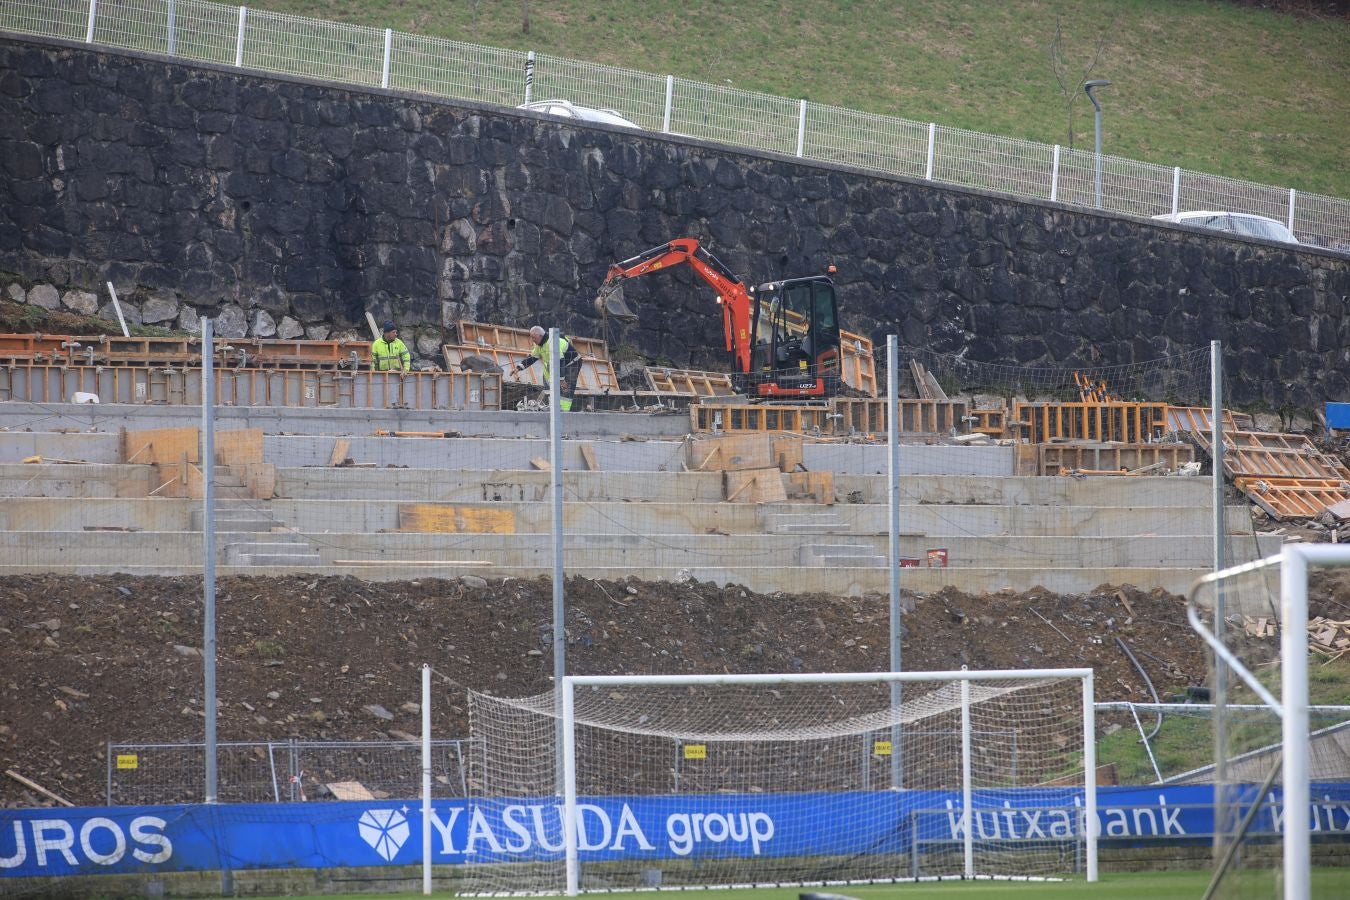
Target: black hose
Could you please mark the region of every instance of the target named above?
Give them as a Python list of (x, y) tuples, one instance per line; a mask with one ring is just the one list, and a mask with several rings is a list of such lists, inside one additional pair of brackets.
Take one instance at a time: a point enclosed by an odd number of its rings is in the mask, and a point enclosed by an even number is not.
[[(1128, 646), (1120, 637), (1116, 635), (1115, 640), (1146, 684), (1155, 704), (1160, 704), (1158, 693), (1146, 672)], [(1157, 734), (1161, 727), (1163, 716), (1161, 710), (1155, 710), (1156, 720), (1153, 730), (1141, 739), (1141, 743), (1149, 741)]]

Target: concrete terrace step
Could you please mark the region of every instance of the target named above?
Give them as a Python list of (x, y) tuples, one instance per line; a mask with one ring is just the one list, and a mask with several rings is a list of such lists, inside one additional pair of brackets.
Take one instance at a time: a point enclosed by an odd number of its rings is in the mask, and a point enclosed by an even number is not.
[[(884, 535), (851, 536), (846, 542), (808, 541), (791, 534), (685, 534), (582, 533), (565, 535), (565, 566), (692, 567), (820, 566), (817, 556), (834, 554), (854, 566), (888, 567), (888, 538)], [(952, 568), (1004, 567), (1009, 569), (1048, 568), (1190, 568), (1207, 566), (1213, 555), (1208, 536), (1180, 535), (1121, 538), (986, 538), (946, 535), (901, 536), (900, 553), (905, 557), (924, 559), (928, 549), (945, 549)], [(288, 531), (246, 533), (222, 532), (217, 544), (246, 544), (267, 548), (282, 544), (304, 543), (316, 548), (324, 565), (360, 560), (375, 564), (392, 561), (479, 563), (494, 566), (551, 566), (553, 541), (550, 534), (295, 533)], [(60, 532), (0, 531), (0, 558), (31, 565), (79, 563), (113, 565), (124, 563), (200, 565), (201, 539), (200, 532)], [(1234, 564), (1277, 553), (1282, 539), (1276, 535), (1231, 535), (1225, 553)]]

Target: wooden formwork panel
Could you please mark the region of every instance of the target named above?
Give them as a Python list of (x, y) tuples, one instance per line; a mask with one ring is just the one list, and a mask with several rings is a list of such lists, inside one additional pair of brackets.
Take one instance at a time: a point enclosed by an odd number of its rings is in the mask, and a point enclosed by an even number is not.
[(1051, 444), (1029, 445), (1036, 448), (1035, 470), (1025, 474), (1055, 475), (1074, 472), (1120, 473), (1156, 466), (1173, 471), (1194, 460), (1195, 448), (1188, 444), (1075, 444), (1061, 445)]
[(830, 409), (819, 406), (754, 405), (744, 404), (690, 404), (691, 428), (692, 432), (730, 432), (749, 431), (824, 434), (829, 425)]
[[(1168, 430), (1179, 432), (1202, 432), (1207, 434), (1212, 431), (1211, 418), (1212, 412), (1209, 408), (1197, 407), (1184, 407), (1168, 406)], [(1225, 409), (1222, 416), (1222, 428), (1226, 433), (1249, 428), (1250, 416)]]
[[(725, 404), (699, 403), (690, 406), (692, 430), (696, 432), (717, 431), (786, 431), (824, 436), (883, 435), (886, 431), (886, 401), (881, 399), (834, 398), (828, 407), (812, 406)], [(963, 401), (935, 401), (903, 399), (898, 402), (900, 416), (899, 431), (906, 434), (931, 434), (946, 433), (961, 426), (967, 407)]]
[[(965, 401), (908, 399), (900, 399), (897, 403), (900, 420), (898, 430), (905, 434), (940, 434), (962, 429), (968, 408)], [(838, 435), (883, 435), (887, 430), (887, 399), (834, 398), (831, 403), (834, 414), (831, 420), (830, 433)]]
[[(1306, 436), (1263, 432), (1235, 431), (1224, 435), (1224, 468), (1226, 473), (1235, 478), (1245, 476), (1270, 479), (1289, 478), (1350, 480), (1350, 471), (1333, 456), (1320, 452)], [(1195, 432), (1192, 437), (1207, 453), (1213, 455), (1209, 432)]]
[[(535, 346), (529, 335), (529, 328), (522, 328), (461, 320), (456, 323), (460, 336), (460, 344), (473, 345), (483, 348), (493, 348), (528, 352)], [(607, 345), (603, 339), (569, 335), (564, 332), (564, 336), (582, 356), (602, 360), (610, 360)]]
[(1095, 403), (1036, 403), (1014, 402), (1012, 424), (1023, 432), (1020, 436), (1031, 443), (1047, 443), (1057, 440), (1113, 441), (1127, 443), (1145, 443), (1162, 435), (1167, 427), (1167, 403), (1129, 403), (1117, 402)]
[(972, 432), (985, 434), (991, 437), (998, 438), (1004, 437), (1006, 433), (1007, 410), (1003, 408), (973, 409), (969, 414), (974, 420), (971, 428)]
[(78, 340), (74, 337), (63, 335), (52, 335), (7, 333), (0, 335), (0, 361), (30, 361), (38, 359), (47, 359), (64, 358), (67, 354), (67, 345)]
[[(127, 337), (104, 335), (72, 336), (7, 334), (0, 336), (0, 362), (63, 362), (69, 365), (141, 366), (199, 364), (202, 351), (200, 337)], [(222, 362), (248, 368), (271, 367), (357, 367), (370, 362), (370, 343), (361, 341), (325, 341), (241, 338), (216, 338), (215, 347)]]
[(734, 396), (735, 391), (729, 374), (694, 370), (687, 370), (647, 366), (643, 371), (650, 389), (658, 395), (701, 397)]
[[(474, 373), (338, 371), (299, 369), (245, 369), (223, 368), (216, 370), (216, 404), (238, 406), (442, 409), (500, 409), (500, 376)], [(193, 368), (15, 365), (0, 367), (0, 400), (46, 403), (69, 402), (75, 392), (96, 394), (103, 403), (199, 405), (201, 401), (201, 369)]]
[(1309, 479), (1241, 477), (1235, 479), (1236, 486), (1250, 499), (1277, 520), (1315, 517), (1331, 506), (1350, 499), (1350, 482), (1340, 479)]
[(872, 340), (861, 335), (841, 330), (841, 380), (849, 387), (869, 397), (878, 397), (878, 388)]
[[(467, 356), (475, 356), (489, 359), (503, 370), (518, 363), (530, 355), (528, 350), (466, 344), (447, 344), (442, 347), (443, 356), (448, 369), (454, 372), (473, 371), (464, 368), (463, 361)], [(577, 393), (583, 395), (600, 395), (619, 391), (617, 375), (608, 359), (599, 359), (582, 355), (578, 378)], [(537, 387), (545, 387), (542, 365), (533, 365), (520, 372), (514, 372), (509, 376), (522, 383)]]

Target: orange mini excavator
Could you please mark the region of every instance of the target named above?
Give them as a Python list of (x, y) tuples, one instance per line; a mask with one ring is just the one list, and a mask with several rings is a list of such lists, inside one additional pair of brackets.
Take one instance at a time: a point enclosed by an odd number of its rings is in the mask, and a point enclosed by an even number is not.
[(596, 299), (596, 307), (603, 314), (630, 323), (638, 318), (624, 303), (623, 287), (626, 280), (683, 264), (689, 266), (716, 291), (716, 302), (722, 307), (726, 349), (731, 358), (733, 384), (739, 392), (760, 400), (832, 397), (840, 391), (840, 334), (834, 285), (827, 275), (796, 278), (747, 287), (694, 238), (679, 238), (611, 266)]

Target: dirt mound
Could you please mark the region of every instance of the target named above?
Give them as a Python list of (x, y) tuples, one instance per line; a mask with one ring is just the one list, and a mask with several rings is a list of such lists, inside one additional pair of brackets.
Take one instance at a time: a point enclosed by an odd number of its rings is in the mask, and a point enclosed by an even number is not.
[[(421, 664), (428, 661), (448, 680), (432, 716), (438, 737), (466, 735), (464, 687), (511, 697), (547, 691), (552, 671), (551, 590), (549, 580), (364, 582), (350, 578), (222, 578), (217, 590), (219, 740), (385, 739), (419, 732), (418, 702)], [(80, 805), (103, 802), (106, 742), (199, 741), (203, 735), (201, 582), (194, 578), (0, 577), (0, 769), (11, 769)], [(641, 673), (879, 671), (889, 666), (888, 602), (884, 596), (766, 595), (703, 583), (597, 582), (575, 576), (567, 581), (568, 672), (591, 674)], [(971, 596), (950, 589), (921, 598), (904, 617), (903, 667), (910, 670), (1093, 666), (1099, 700), (1150, 700), (1145, 684), (1114, 640), (1121, 637), (1133, 650), (1161, 694), (1206, 681), (1206, 656), (1186, 621), (1182, 598), (1128, 587), (1067, 596), (1040, 591)], [(1343, 619), (1350, 590), (1350, 571), (1325, 581), (1313, 612)], [(0, 779), (0, 806), (41, 805), (48, 801), (9, 778)], [(395, 713), (389, 721), (363, 709), (374, 704)]]

